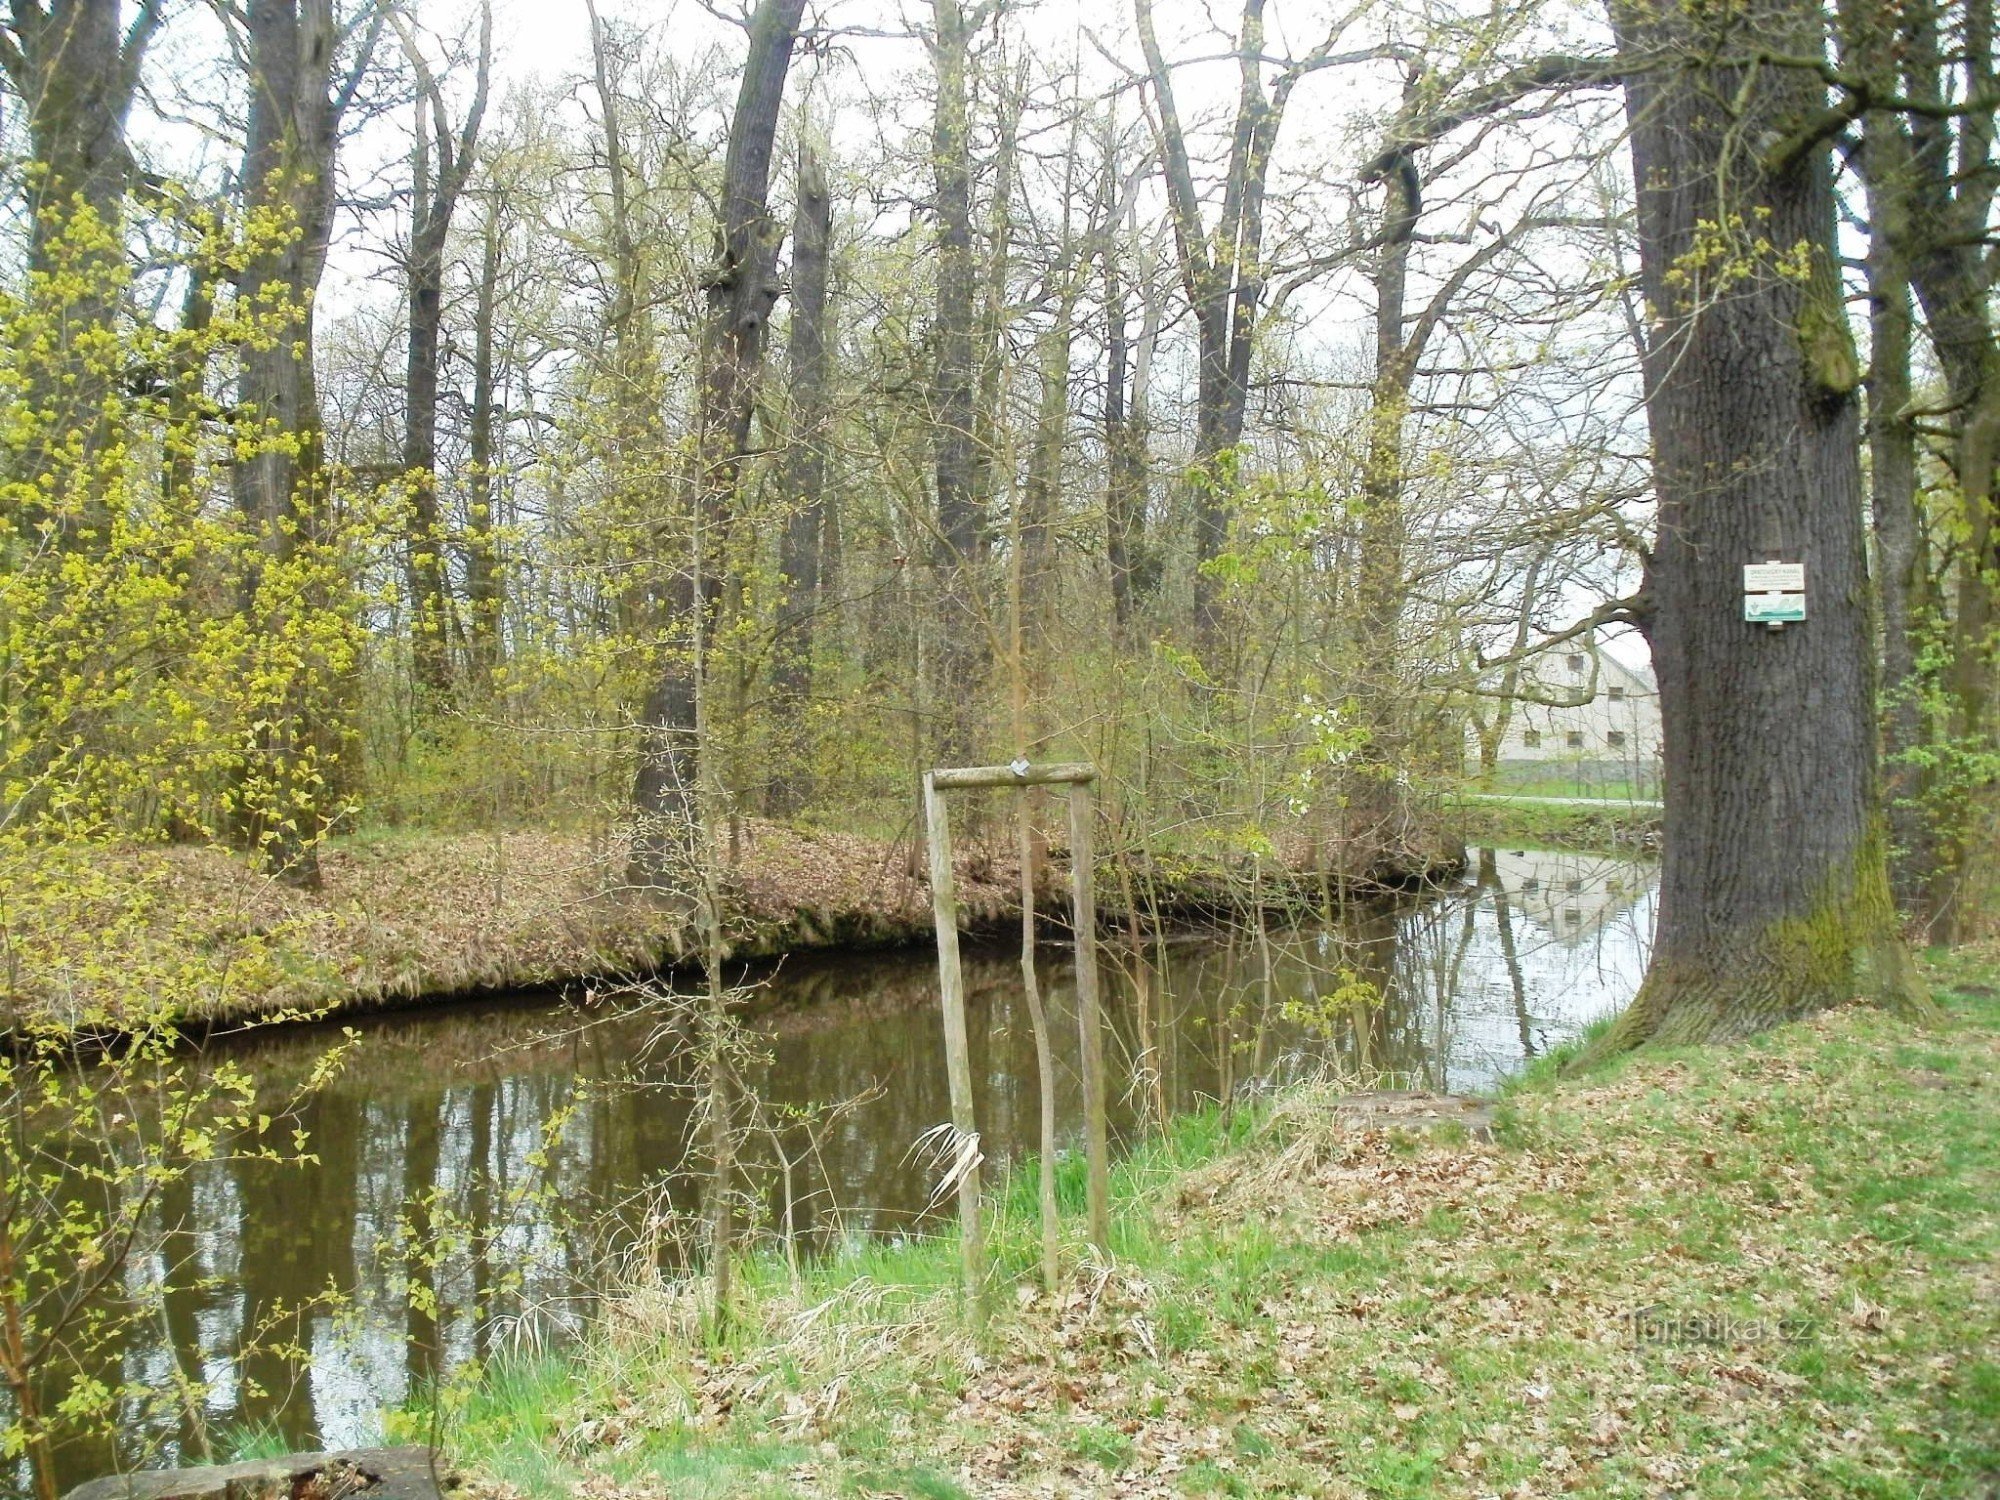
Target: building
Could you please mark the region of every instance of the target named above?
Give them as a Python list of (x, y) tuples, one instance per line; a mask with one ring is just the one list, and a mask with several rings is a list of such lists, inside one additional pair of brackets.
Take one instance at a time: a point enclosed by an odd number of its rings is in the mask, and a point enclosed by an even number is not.
[[(1499, 782), (1574, 791), (1577, 796), (1621, 788), (1633, 795), (1657, 797), (1660, 777), (1661, 725), (1657, 687), (1649, 669), (1625, 664), (1593, 645), (1578, 643), (1539, 656), (1520, 666), (1510, 699), (1497, 697), (1501, 673), (1490, 674), (1479, 716), (1488, 730), (1502, 726), (1490, 769)], [(1473, 770), (1482, 771), (1479, 725), (1475, 725), (1467, 743)]]

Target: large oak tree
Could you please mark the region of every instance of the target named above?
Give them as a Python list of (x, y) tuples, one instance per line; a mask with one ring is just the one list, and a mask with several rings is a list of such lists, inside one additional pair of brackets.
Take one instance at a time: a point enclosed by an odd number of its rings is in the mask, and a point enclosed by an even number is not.
[[(1650, 974), (1605, 1045), (1731, 1039), (1867, 991), (1910, 1000), (1916, 993), (1889, 892), (1880, 801), (1857, 400), (1862, 374), (1844, 314), (1834, 248), (1835, 200), (1825, 144), (1800, 142), (1799, 127), (1824, 109), (1825, 87), (1813, 70), (1763, 60), (1822, 56), (1827, 18), (1816, 0), (1740, 0), (1718, 8), (1677, 0), (1613, 5), (1621, 52), (1634, 61), (1627, 82), (1644, 293), (1652, 318), (1644, 360), (1660, 515), (1643, 619), (1658, 673), (1664, 728), (1665, 838), (1659, 931)], [(1743, 619), (1744, 565), (1776, 557), (1805, 563), (1809, 620), (1777, 631)]]

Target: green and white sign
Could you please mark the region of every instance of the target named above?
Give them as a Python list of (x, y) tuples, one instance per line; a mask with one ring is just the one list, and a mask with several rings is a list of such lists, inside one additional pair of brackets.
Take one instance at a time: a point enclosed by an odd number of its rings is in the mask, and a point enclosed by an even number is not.
[(1804, 563), (1788, 563), (1773, 559), (1760, 564), (1746, 564), (1743, 569), (1744, 618), (1747, 622), (1764, 624), (1775, 630), (1788, 623), (1806, 620), (1805, 569)]
[(1800, 622), (1806, 619), (1805, 597), (1803, 593), (1761, 593), (1746, 595), (1744, 601), (1744, 619), (1749, 622), (1766, 624)]

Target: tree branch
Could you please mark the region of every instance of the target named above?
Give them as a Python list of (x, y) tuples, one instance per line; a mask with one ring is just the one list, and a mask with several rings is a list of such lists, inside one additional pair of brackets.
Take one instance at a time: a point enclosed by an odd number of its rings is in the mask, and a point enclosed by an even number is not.
[(391, 0), (375, 0), (371, 7), (368, 28), (351, 68), (331, 109), (331, 121), (337, 127), (358, 91), (361, 82), (372, 63), (373, 55), (388, 17)]
[(1606, 624), (1619, 623), (1640, 626), (1654, 612), (1655, 604), (1650, 589), (1643, 587), (1633, 594), (1602, 604), (1586, 618), (1567, 628), (1545, 637), (1530, 647), (1480, 662), (1482, 671), (1538, 656), (1554, 647), (1594, 632)]
[(1414, 145), (1428, 144), (1475, 119), (1509, 107), (1534, 94), (1554, 90), (1609, 87), (1622, 84), (1633, 70), (1629, 57), (1552, 54), (1524, 64), (1492, 82), (1461, 95), (1452, 107), (1417, 113), (1396, 122), (1393, 142), (1361, 168), (1361, 181), (1374, 181), (1393, 167), (1399, 153)]

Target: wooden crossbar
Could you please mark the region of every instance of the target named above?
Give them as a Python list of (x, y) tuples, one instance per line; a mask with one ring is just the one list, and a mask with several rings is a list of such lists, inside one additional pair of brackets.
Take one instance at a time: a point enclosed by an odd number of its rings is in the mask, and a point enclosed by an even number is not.
[(929, 773), (930, 784), (939, 789), (994, 787), (1016, 787), (1055, 784), (1086, 784), (1096, 781), (1097, 769), (1089, 763), (1050, 763), (1038, 765), (1020, 761), (1010, 765), (943, 769), (936, 769)]

